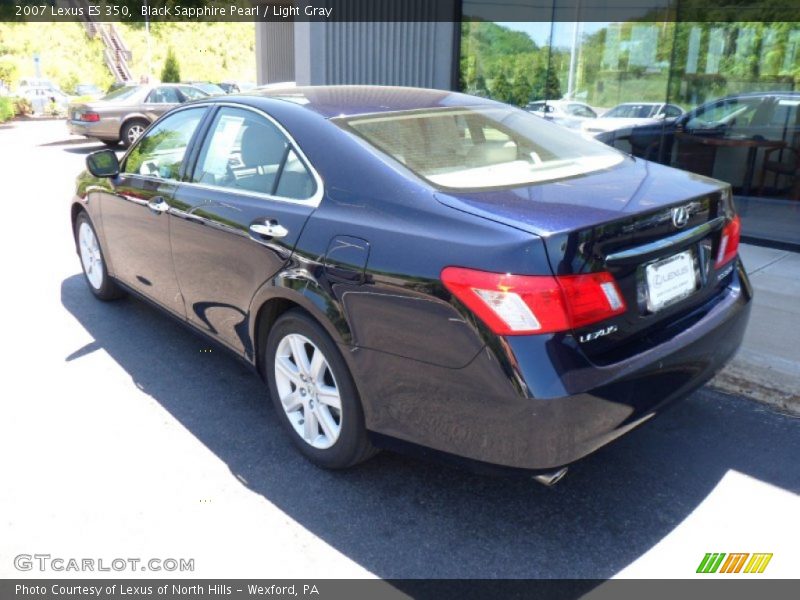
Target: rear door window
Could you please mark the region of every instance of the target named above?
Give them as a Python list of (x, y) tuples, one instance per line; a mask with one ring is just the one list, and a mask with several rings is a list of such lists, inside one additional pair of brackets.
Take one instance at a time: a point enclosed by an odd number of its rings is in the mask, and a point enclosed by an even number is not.
[(269, 120), (248, 110), (224, 106), (217, 113), (199, 157), (192, 181), (196, 183), (301, 200), (310, 198), (316, 190), (315, 182), (308, 169), (283, 133)]
[(166, 103), (171, 104), (176, 104), (181, 102), (181, 99), (176, 88), (174, 87), (157, 87), (151, 91), (146, 102), (160, 104)]

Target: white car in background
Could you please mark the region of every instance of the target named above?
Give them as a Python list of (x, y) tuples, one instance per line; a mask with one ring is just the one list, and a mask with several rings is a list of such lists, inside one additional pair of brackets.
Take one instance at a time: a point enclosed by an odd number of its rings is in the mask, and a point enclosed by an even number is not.
[(548, 100), (546, 101), (538, 101), (529, 103), (526, 107), (527, 111), (533, 114), (544, 118), (560, 125), (572, 128), (580, 128), (581, 124), (590, 119), (596, 119), (598, 115), (593, 108), (584, 103), (571, 100)]
[(642, 125), (652, 124), (667, 120), (673, 120), (683, 115), (685, 111), (677, 105), (664, 103), (632, 102), (620, 104), (604, 113), (598, 118), (584, 121), (581, 125), (581, 129), (584, 134), (592, 137), (602, 133), (625, 130)]

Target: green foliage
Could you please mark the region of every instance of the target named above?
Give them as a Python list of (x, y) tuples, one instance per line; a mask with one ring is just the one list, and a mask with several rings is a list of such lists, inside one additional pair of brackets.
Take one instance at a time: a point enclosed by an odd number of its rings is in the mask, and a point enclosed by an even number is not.
[(536, 69), (530, 97), (535, 100), (551, 99), (560, 99), (562, 95), (559, 79), (554, 69), (548, 69), (546, 64), (539, 64)]
[(33, 111), (32, 104), (27, 98), (15, 97), (11, 99), (13, 100), (15, 114), (18, 116), (23, 116), (30, 115)]
[(7, 121), (15, 116), (15, 111), (14, 104), (12, 99), (8, 97), (0, 97), (0, 123)]
[(17, 86), (20, 78), (31, 77), (35, 75), (34, 55), (40, 55), (41, 76), (51, 80), (63, 89), (68, 89), (68, 84), (73, 81), (94, 83), (104, 87), (113, 79), (103, 61), (103, 43), (97, 38), (89, 39), (80, 23), (66, 22), (56, 23), (48, 22), (22, 23), (0, 22), (0, 38), (6, 53), (1, 52), (0, 64), (13, 65), (10, 74), (10, 82), (12, 89)]
[(483, 75), (478, 75), (475, 80), (475, 93), (479, 95), (484, 96), (488, 95), (488, 88), (485, 79)]
[[(145, 75), (157, 80), (159, 67), (164, 63), (169, 45), (177, 49), (183, 79), (219, 81), (228, 79), (255, 81), (255, 37), (252, 23), (204, 22), (151, 23), (150, 61), (148, 61), (147, 37), (143, 23), (116, 23), (117, 28), (133, 55), (129, 63), (135, 82)], [(24, 23), (0, 22), (0, 79), (6, 78), (12, 89), (17, 86), (20, 78), (35, 76), (33, 57), (37, 53), (41, 59), (41, 76), (54, 82), (67, 92), (73, 92), (76, 83), (92, 83), (105, 90), (115, 81), (104, 62), (102, 41), (97, 37), (90, 39), (80, 23), (62, 22), (58, 23), (38, 22)], [(149, 62), (153, 65), (155, 73), (149, 71)]]
[[(510, 90), (504, 90), (502, 85), (509, 84), (509, 79), (517, 80), (519, 73), (525, 73), (524, 79), (530, 80), (530, 70), (542, 51), (527, 34), (511, 30), (491, 22), (463, 22), (462, 27), (461, 50), (461, 88), (470, 93), (481, 95), (489, 94), (499, 100), (516, 103), (516, 95)], [(496, 95), (493, 90), (499, 78), (503, 98)], [(486, 79), (493, 80), (491, 91), (487, 90)], [(522, 95), (525, 89), (519, 88), (517, 92)]]
[(0, 81), (10, 86), (16, 79), (18, 70), (17, 64), (9, 57), (2, 57), (0, 60)]
[(531, 99), (533, 91), (533, 87), (524, 70), (520, 70), (516, 75), (512, 87), (512, 94), (513, 102), (518, 105), (524, 107)]
[(171, 46), (170, 45), (167, 54), (161, 74), (161, 81), (167, 83), (177, 83), (181, 81), (179, 64), (177, 59)]
[(492, 82), (490, 91), (492, 98), (502, 102), (511, 103), (514, 101), (512, 88), (504, 73), (502, 70)]
[[(730, 17), (755, 13), (737, 11), (742, 0), (720, 0), (721, 6), (708, 7), (706, 0), (683, 0), (680, 4), (681, 21), (665, 20), (663, 13), (636, 21), (614, 23), (580, 37), (572, 95), (597, 107), (610, 107), (622, 102), (670, 102), (689, 107), (729, 94), (751, 91), (795, 90), (800, 88), (800, 29), (796, 21), (733, 22)], [(560, 99), (565, 92), (570, 70), (570, 50), (565, 47), (538, 46), (525, 35), (494, 23), (470, 22), (462, 24), (461, 88), (470, 93), (484, 94), (486, 80), (491, 81), (488, 94), (500, 100), (523, 104), (527, 82), (531, 85), (530, 99)], [(780, 8), (782, 0), (764, 0), (764, 13), (790, 19)], [(694, 12), (704, 15), (701, 21), (687, 20)], [(714, 15), (720, 16), (718, 21), (710, 20)]]
[[(252, 22), (151, 22), (149, 52), (145, 29), (136, 24), (118, 23), (117, 25), (122, 37), (133, 54), (129, 65), (136, 81), (145, 75), (150, 75), (151, 79), (157, 79), (170, 45), (174, 48), (180, 63), (180, 74), (183, 81), (200, 80), (215, 82), (227, 80), (256, 81), (256, 60), (254, 28)], [(151, 61), (153, 71), (148, 70)]]

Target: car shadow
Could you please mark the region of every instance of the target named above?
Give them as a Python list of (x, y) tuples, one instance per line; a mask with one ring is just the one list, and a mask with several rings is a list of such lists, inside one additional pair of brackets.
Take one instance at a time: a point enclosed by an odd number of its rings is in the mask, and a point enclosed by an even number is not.
[(247, 367), (222, 351), (207, 352), (208, 342), (144, 302), (133, 298), (106, 304), (95, 301), (78, 274), (62, 281), (61, 303), (95, 340), (64, 358), (71, 362), (101, 348), (130, 375), (133, 384), (152, 397), (226, 464), (235, 478), (285, 512), (292, 519), (366, 569), (383, 578), (608, 578), (656, 545), (700, 505), (727, 472), (733, 469), (785, 489), (800, 490), (800, 474), (788, 461), (800, 454), (796, 423), (748, 401), (703, 390), (654, 421), (573, 466), (565, 479), (551, 489), (527, 479), (483, 476), (386, 452), (359, 467), (345, 472), (330, 472), (314, 468), (293, 449), (268, 401), (266, 388)]
[(60, 140), (39, 144), (38, 147), (54, 147), (63, 149), (63, 151), (75, 154), (88, 154), (95, 151), (108, 148), (109, 147), (101, 142), (84, 138), (70, 138), (72, 139)]

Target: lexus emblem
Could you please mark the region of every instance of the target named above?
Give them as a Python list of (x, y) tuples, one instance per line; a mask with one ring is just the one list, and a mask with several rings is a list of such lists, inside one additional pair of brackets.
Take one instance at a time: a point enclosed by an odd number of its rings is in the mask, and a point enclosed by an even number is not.
[(688, 222), (690, 217), (688, 208), (684, 206), (671, 209), (671, 217), (673, 225), (677, 228), (681, 228), (685, 226)]

